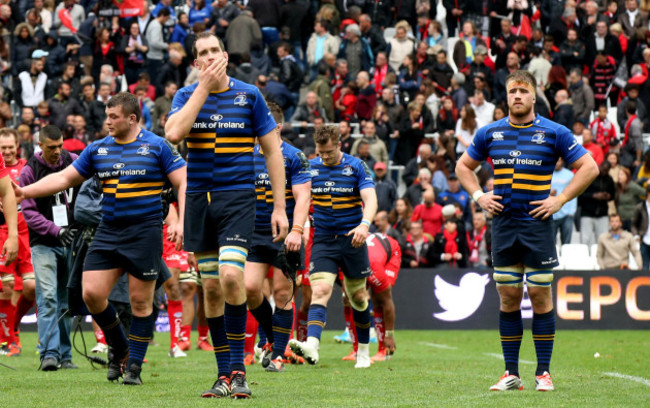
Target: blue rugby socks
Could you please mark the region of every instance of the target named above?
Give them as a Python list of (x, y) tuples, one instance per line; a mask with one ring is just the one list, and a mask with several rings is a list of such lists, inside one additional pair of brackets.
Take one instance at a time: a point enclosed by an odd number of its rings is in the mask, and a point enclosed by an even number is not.
[(293, 310), (285, 310), (277, 308), (273, 316), (273, 329), (274, 343), (272, 359), (283, 356), (292, 331), (293, 319)]
[(206, 318), (211, 336), (215, 356), (217, 363), (218, 373), (218, 377), (225, 376), (230, 378), (230, 350), (225, 328), (225, 319), (223, 315), (218, 317)]
[(500, 312), (499, 323), (499, 329), (505, 365), (505, 369), (510, 373), (508, 374), (519, 376), (518, 367), (519, 354), (523, 333), (523, 323), (521, 314), (521, 310), (513, 312)]
[(250, 310), (251, 313), (259, 323), (259, 327), (258, 331), (260, 338), (260, 342), (263, 346), (266, 342), (270, 343), (274, 343), (273, 328), (273, 310), (271, 305), (267, 299), (263, 296), (263, 300), (259, 307)]
[(533, 315), (532, 330), (533, 337), (538, 363), (536, 371), (536, 376), (543, 375), (544, 371), (549, 371), (551, 357), (553, 348), (555, 331), (555, 317), (554, 310), (546, 313)]
[(117, 313), (113, 305), (109, 302), (108, 307), (103, 311), (96, 314), (92, 314), (93, 318), (103, 331), (107, 344), (119, 355), (125, 356), (129, 346)]
[(356, 330), (358, 342), (360, 344), (369, 344), (370, 336), (370, 329), (371, 323), (369, 307), (365, 309), (367, 310), (361, 312), (353, 309), (353, 313), (354, 323)]
[(324, 305), (313, 304), (309, 307), (308, 318), (307, 337), (314, 337), (320, 341), (321, 335), (326, 323), (327, 313), (327, 309)]
[(141, 367), (150, 341), (153, 336), (154, 324), (153, 313), (148, 316), (144, 317), (133, 316), (133, 320), (130, 328), (129, 339), (129, 356), (127, 366), (129, 370), (132, 366)]
[(244, 357), (244, 349), (247, 315), (247, 306), (245, 302), (240, 305), (233, 305), (225, 302), (225, 324), (226, 334), (230, 350), (230, 368), (231, 372), (238, 371), (245, 372)]

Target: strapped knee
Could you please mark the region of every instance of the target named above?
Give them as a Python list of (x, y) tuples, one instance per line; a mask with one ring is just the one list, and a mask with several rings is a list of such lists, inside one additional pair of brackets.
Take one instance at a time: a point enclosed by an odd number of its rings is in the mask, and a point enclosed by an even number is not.
[(526, 278), (526, 282), (527, 286), (546, 287), (550, 287), (553, 280), (554, 275), (552, 270), (536, 269), (527, 267), (525, 270)]
[(498, 286), (502, 286), (523, 287), (523, 277), (524, 271), (522, 267), (515, 265), (516, 266), (495, 267), (495, 270), (493, 274), (493, 278), (497, 285)]
[(31, 280), (35, 280), (35, 273), (33, 272), (29, 272), (31, 273), (26, 273), (22, 275), (23, 282), (24, 281)]
[(312, 286), (316, 283), (321, 281), (326, 283), (330, 286), (333, 287), (336, 280), (336, 275), (332, 273), (326, 272), (317, 272), (313, 273), (310, 273), (309, 278), (310, 281)]
[(366, 278), (359, 278), (355, 279), (344, 277), (343, 284), (344, 289), (348, 299), (352, 308), (358, 311), (365, 311), (368, 306), (368, 301), (366, 296), (363, 301), (359, 302), (355, 299), (354, 294), (360, 290), (366, 290)]
[(183, 272), (180, 273), (179, 277), (179, 281), (180, 283), (184, 283), (197, 284), (198, 282), (198, 274), (192, 269), (188, 269), (187, 271)]
[(219, 255), (215, 252), (211, 252), (209, 253), (196, 254), (196, 256), (199, 272), (202, 279), (219, 279)]
[(244, 266), (247, 258), (248, 250), (244, 248), (236, 246), (225, 246), (220, 249), (219, 254), (219, 268), (226, 266), (235, 268), (242, 272), (244, 271)]

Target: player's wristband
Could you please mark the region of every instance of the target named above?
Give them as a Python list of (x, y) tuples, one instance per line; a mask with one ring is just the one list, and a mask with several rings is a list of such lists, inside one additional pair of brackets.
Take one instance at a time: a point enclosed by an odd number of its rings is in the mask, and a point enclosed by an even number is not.
[(388, 338), (393, 338), (394, 336), (394, 330), (386, 330), (385, 333), (385, 337)]
[(291, 233), (292, 232), (296, 232), (300, 234), (302, 234), (304, 232), (304, 228), (301, 226), (297, 224), (294, 224), (292, 227)]
[(369, 223), (371, 222), (365, 219), (363, 219), (360, 224), (360, 225), (364, 225), (368, 228), (370, 228), (371, 223)]
[(482, 190), (478, 189), (480, 190), (476, 190), (472, 195), (473, 200), (478, 203), (478, 200), (485, 194)]
[(565, 194), (564, 193), (560, 193), (557, 197), (560, 199), (563, 205), (568, 201), (569, 201)]

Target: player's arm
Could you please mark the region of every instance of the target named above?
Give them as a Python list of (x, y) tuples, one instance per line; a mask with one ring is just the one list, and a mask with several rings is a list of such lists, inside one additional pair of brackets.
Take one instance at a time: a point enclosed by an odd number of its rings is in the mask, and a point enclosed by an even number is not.
[(293, 185), (292, 190), (293, 196), (296, 202), (293, 214), (293, 222), (294, 224), (290, 232), (285, 239), (285, 244), (288, 250), (296, 252), (300, 250), (302, 239), (302, 234), (304, 230), (308, 215), (311, 197), (311, 182), (301, 184)]
[(226, 73), (227, 60), (220, 58), (215, 60), (209, 65), (205, 65), (200, 69), (199, 76), (199, 82), (195, 90), (187, 101), (185, 101), (182, 107), (175, 106), (171, 109), (178, 108), (178, 110), (173, 110), (165, 126), (165, 137), (172, 143), (177, 144), (181, 142), (190, 131), (199, 113), (212, 89), (217, 89), (220, 80)]
[(363, 204), (363, 217), (361, 223), (356, 227), (350, 231), (347, 235), (353, 235), (352, 245), (357, 248), (362, 246), (365, 242), (368, 235), (369, 229), (371, 223), (370, 220), (374, 219), (378, 208), (376, 192), (374, 186), (360, 190), (360, 193)]
[(493, 214), (499, 214), (503, 209), (503, 205), (498, 201), (503, 198), (500, 196), (494, 195), (492, 191), (485, 193), (483, 193), (477, 178), (474, 172), (480, 164), (480, 162), (470, 157), (467, 152), (464, 152), (460, 159), (458, 160), (455, 171), (458, 178), (465, 190), (471, 194), (473, 199), (478, 203), (481, 208)]
[(176, 223), (173, 227), (172, 236), (172, 240), (176, 242), (176, 250), (181, 250), (182, 246), (184, 230), (184, 218), (187, 177), (186, 170), (186, 166), (183, 166), (166, 175), (178, 193), (178, 219)]
[(49, 196), (59, 192), (78, 185), (82, 183), (85, 179), (77, 170), (74, 166), (71, 165), (56, 173), (51, 174), (43, 178), (32, 184), (20, 187), (15, 184), (13, 186), (17, 203), (19, 203), (26, 199), (31, 199)]
[(285, 239), (288, 231), (288, 219), (286, 215), (286, 209), (285, 192), (286, 184), (284, 164), (283, 158), (274, 129), (263, 137), (258, 138), (261, 147), (263, 151), (272, 187), (273, 201), (274, 205), (271, 220), (274, 242), (279, 242)]
[(18, 250), (17, 216), (17, 205), (16, 200), (9, 175), (0, 178), (0, 195), (2, 207), (8, 230), (8, 236), (3, 246), (1, 256), (6, 257), (5, 266), (9, 265), (16, 259)]
[(541, 217), (545, 220), (561, 209), (564, 204), (582, 193), (593, 181), (599, 174), (598, 166), (591, 155), (587, 153), (582, 156), (570, 165), (577, 170), (572, 180), (562, 193), (556, 196), (550, 196), (543, 200), (532, 201), (530, 204), (538, 207), (530, 212), (530, 215), (536, 218)]

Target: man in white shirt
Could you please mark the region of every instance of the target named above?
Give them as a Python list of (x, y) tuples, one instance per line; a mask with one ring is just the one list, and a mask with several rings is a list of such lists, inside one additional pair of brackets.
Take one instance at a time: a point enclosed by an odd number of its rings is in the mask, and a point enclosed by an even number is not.
[(482, 90), (475, 90), (471, 105), (475, 112), (476, 116), (477, 128), (480, 128), (484, 126), (493, 122), (493, 118), (495, 107), (495, 105), (485, 100), (485, 96)]

